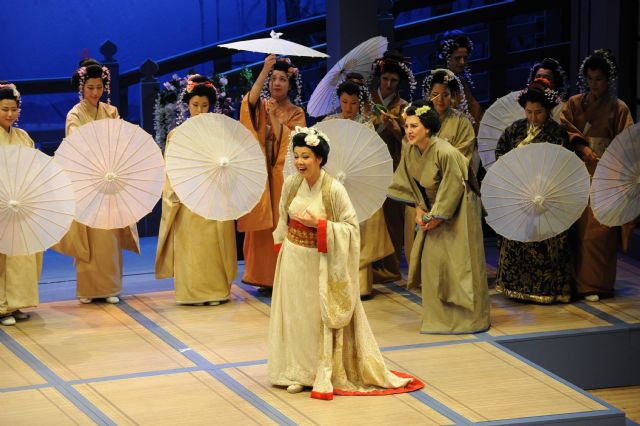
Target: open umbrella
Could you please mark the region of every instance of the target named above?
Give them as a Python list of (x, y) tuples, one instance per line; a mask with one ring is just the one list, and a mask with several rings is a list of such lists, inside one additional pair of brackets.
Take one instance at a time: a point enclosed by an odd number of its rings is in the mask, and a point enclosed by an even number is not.
[(271, 38), (264, 38), (241, 41), (218, 45), (221, 47), (245, 51), (292, 56), (314, 57), (327, 58), (327, 54), (318, 51), (302, 45), (280, 38), (283, 33), (278, 33), (272, 30), (270, 34)]
[(72, 182), (76, 197), (76, 221), (94, 228), (107, 229), (123, 228), (134, 224), (151, 211), (160, 198), (164, 179), (164, 163), (160, 149), (151, 136), (138, 126), (119, 119), (103, 119), (90, 122), (80, 127), (63, 140), (55, 154), (55, 159), (66, 171)]
[(347, 74), (354, 72), (361, 74), (366, 81), (372, 73), (372, 65), (376, 58), (380, 58), (387, 49), (388, 43), (387, 38), (380, 36), (376, 36), (365, 41), (357, 46), (349, 52), (332, 67), (325, 75), (316, 87), (309, 100), (307, 107), (307, 111), (311, 116), (316, 117), (326, 115), (332, 112), (335, 108), (334, 101), (336, 94), (336, 87), (345, 79)]
[[(328, 160), (324, 168), (332, 177), (338, 179), (345, 187), (360, 222), (367, 220), (380, 208), (386, 198), (387, 188), (391, 183), (393, 175), (393, 167), (392, 160), (385, 143), (375, 131), (362, 124), (346, 119), (334, 119), (320, 122), (315, 126), (329, 137), (330, 153)], [(294, 164), (292, 150), (288, 149), (285, 170), (286, 175), (297, 173)]]
[(60, 240), (68, 230), (74, 217), (75, 203), (71, 182), (62, 169), (48, 156), (34, 149), (19, 145), (0, 146), (0, 253), (13, 256), (27, 255), (46, 250)]
[(596, 218), (599, 222), (607, 226), (620, 226), (631, 221), (640, 215), (640, 124), (636, 124), (620, 132), (607, 148), (599, 161), (593, 176), (591, 190), (591, 207)]
[(259, 201), (264, 191), (267, 175), (264, 155), (258, 142), (246, 127), (239, 122), (221, 114), (207, 113), (190, 118), (177, 128), (166, 151), (167, 171), (169, 180), (180, 201), (196, 214), (211, 220), (233, 220), (249, 212)]
[[(483, 166), (488, 170), (491, 165), (496, 161), (495, 154), (497, 143), (504, 130), (515, 121), (526, 117), (524, 110), (517, 100), (520, 93), (519, 91), (514, 91), (496, 100), (485, 112), (479, 126), (478, 135), (478, 150)], [(559, 116), (564, 104), (561, 103), (551, 111), (552, 118), (559, 123)]]
[(542, 241), (559, 234), (567, 229), (580, 217), (588, 202), (590, 176), (584, 164), (575, 154), (560, 146), (547, 143), (534, 143), (514, 149), (498, 159), (489, 170), (483, 181), (481, 192), (482, 201), (487, 213), (487, 223), (499, 234), (511, 240), (526, 242)]

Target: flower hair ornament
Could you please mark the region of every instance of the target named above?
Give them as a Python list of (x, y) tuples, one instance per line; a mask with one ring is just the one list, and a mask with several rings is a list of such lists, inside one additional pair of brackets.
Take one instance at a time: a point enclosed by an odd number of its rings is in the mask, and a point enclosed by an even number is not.
[[(87, 66), (83, 66), (78, 68), (77, 72), (79, 79), (78, 90), (79, 98), (81, 101), (84, 99), (83, 95), (83, 91), (87, 78), (88, 73)], [(107, 94), (107, 103), (110, 104), (110, 83), (111, 77), (109, 69), (105, 66), (101, 66), (102, 71), (101, 76), (102, 81), (106, 82), (104, 88)]]
[(419, 117), (424, 114), (431, 110), (431, 106), (430, 108), (428, 105), (424, 105), (420, 107), (415, 109), (415, 115)]
[[(297, 91), (296, 95), (294, 99), (294, 103), (299, 106), (302, 104), (302, 78), (298, 68), (293, 65), (290, 59), (286, 57), (283, 57), (276, 60), (279, 62), (283, 62), (289, 65), (286, 73), (288, 78), (294, 77)], [(263, 84), (261, 92), (261, 97), (264, 99), (268, 99), (272, 96), (269, 90), (269, 85), (274, 69), (269, 71), (269, 72)]]
[(610, 72), (607, 81), (609, 90), (609, 94), (615, 97), (616, 96), (617, 68), (610, 57), (610, 52), (605, 49), (598, 49), (584, 59), (580, 65), (577, 85), (580, 93), (585, 93), (589, 91), (585, 75), (586, 71), (584, 67), (589, 60), (595, 57), (600, 57), (608, 64)]
[(386, 66), (389, 65), (393, 66), (393, 65), (397, 66), (402, 70), (406, 77), (408, 81), (410, 89), (410, 102), (412, 101), (413, 93), (417, 87), (417, 83), (414, 75), (410, 68), (411, 62), (406, 58), (402, 61), (397, 60), (391, 57), (384, 57), (375, 60), (373, 64), (373, 68), (376, 72), (374, 73), (379, 75), (383, 73)]
[[(541, 92), (541, 86), (545, 86), (543, 93), (549, 104), (555, 106), (561, 102), (562, 100), (561, 96), (558, 91), (551, 89), (551, 83), (548, 79), (544, 78), (536, 78), (529, 86), (524, 89), (518, 94), (517, 98), (518, 102), (522, 96), (527, 94), (530, 89), (532, 89)], [(532, 88), (531, 84), (536, 84), (534, 83), (539, 83), (538, 87)]]
[[(449, 33), (447, 37), (440, 42), (440, 47), (438, 51), (437, 58), (447, 66), (451, 59), (453, 52), (457, 49), (463, 47), (468, 49), (468, 54), (470, 55), (474, 48), (472, 40), (460, 31), (456, 31)], [(463, 73), (463, 77), (469, 84), (471, 88), (475, 88), (469, 67), (465, 66)], [(467, 46), (463, 46), (457, 41), (464, 36)]]
[(176, 121), (176, 125), (179, 125), (185, 121), (187, 106), (186, 102), (184, 102), (184, 95), (192, 93), (195, 88), (202, 85), (203, 86), (211, 88), (215, 91), (216, 95), (216, 104), (214, 109), (217, 113), (219, 110), (219, 91), (211, 81), (198, 82), (192, 81), (192, 78), (201, 76), (198, 74), (193, 74), (186, 77), (186, 85), (180, 93), (178, 97), (177, 104), (177, 109), (178, 117)]
[(454, 108), (471, 120), (472, 124), (475, 124), (475, 120), (470, 113), (468, 103), (464, 91), (461, 79), (450, 70), (443, 68), (439, 68), (431, 71), (424, 79), (422, 85), (422, 91), (424, 99), (433, 100), (429, 98), (433, 85), (434, 75), (440, 72), (445, 72), (444, 80), (444, 84), (448, 86), (450, 81), (456, 81), (459, 88), (458, 92), (457, 103)]
[(305, 127), (295, 126), (294, 131), (290, 133), (289, 141), (292, 141), (295, 136), (302, 133), (306, 135), (304, 139), (306, 145), (308, 146), (315, 147), (320, 143), (321, 139), (328, 143), (329, 139), (327, 135), (319, 130), (315, 127)]
[(21, 97), (19, 90), (18, 92), (16, 85), (12, 83), (7, 83), (9, 84), (0, 84), (0, 89), (11, 89), (14, 97), (17, 99), (17, 100), (19, 104)]
[[(20, 92), (18, 91), (16, 86), (12, 83), (7, 83), (9, 84), (0, 84), (0, 89), (8, 89), (12, 90), (12, 94), (16, 99), (19, 106), (21, 99), (21, 97)], [(13, 125), (14, 127), (18, 127), (18, 123), (19, 119), (18, 117), (14, 122)], [(20, 108), (18, 108), (18, 112), (20, 112)]]

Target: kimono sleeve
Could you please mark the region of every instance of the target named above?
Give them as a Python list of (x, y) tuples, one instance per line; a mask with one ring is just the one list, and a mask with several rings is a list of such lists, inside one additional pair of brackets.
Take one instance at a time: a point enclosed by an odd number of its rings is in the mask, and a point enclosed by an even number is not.
[(443, 220), (450, 220), (454, 215), (460, 204), (465, 188), (465, 175), (462, 167), (465, 163), (465, 159), (462, 156), (454, 147), (450, 149), (441, 150), (438, 154), (436, 167), (439, 167), (441, 179), (438, 187), (433, 206), (430, 211), (433, 217)]

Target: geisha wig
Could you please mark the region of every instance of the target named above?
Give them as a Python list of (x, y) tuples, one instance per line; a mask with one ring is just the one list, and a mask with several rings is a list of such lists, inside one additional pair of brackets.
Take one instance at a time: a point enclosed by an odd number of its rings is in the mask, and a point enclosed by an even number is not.
[(12, 100), (16, 101), (18, 107), (20, 107), (21, 97), (15, 85), (6, 81), (0, 81), (0, 100), (9, 99), (7, 100)]
[(578, 86), (581, 93), (588, 92), (588, 86), (586, 81), (587, 71), (590, 70), (600, 70), (604, 75), (606, 77), (609, 88), (609, 93), (615, 95), (616, 90), (617, 70), (616, 59), (609, 49), (601, 49), (593, 51), (593, 53), (585, 58), (580, 66)]
[(330, 149), (328, 142), (324, 133), (317, 131), (314, 127), (308, 128), (302, 128), (296, 127), (297, 133), (293, 134), (291, 138), (291, 147), (292, 151), (296, 147), (307, 147), (313, 152), (316, 157), (323, 158), (319, 167), (323, 167), (327, 162)]
[(196, 74), (195, 75), (189, 76), (187, 81), (187, 85), (182, 96), (182, 101), (187, 104), (192, 97), (197, 96), (207, 97), (212, 108), (216, 104), (217, 98), (217, 90), (211, 81), (204, 76)]
[(385, 73), (395, 73), (401, 81), (408, 81), (411, 94), (412, 94), (416, 87), (416, 82), (415, 77), (410, 68), (411, 63), (397, 50), (389, 50), (384, 53), (382, 57), (375, 60), (373, 65), (374, 75), (378, 80)]
[(290, 94), (294, 87), (297, 89), (297, 93), (294, 99), (294, 103), (299, 106), (302, 102), (302, 79), (298, 68), (293, 64), (289, 58), (284, 57), (277, 59), (272, 69), (265, 80), (261, 93), (261, 96), (266, 99), (270, 98), (269, 84), (274, 71), (282, 71), (287, 75), (289, 83), (289, 92)]
[(531, 84), (535, 79), (539, 69), (547, 69), (551, 71), (553, 76), (553, 80), (552, 82), (555, 89), (560, 95), (563, 100), (567, 98), (569, 90), (569, 85), (568, 78), (565, 71), (557, 60), (553, 58), (546, 58), (541, 62), (534, 64), (530, 71), (527, 84)]
[(439, 43), (438, 54), (438, 59), (447, 65), (454, 51), (460, 48), (466, 48), (470, 56), (473, 49), (473, 43), (469, 37), (460, 30), (453, 30), (445, 33)]
[(520, 93), (518, 97), (518, 102), (524, 109), (527, 102), (536, 103), (540, 103), (545, 109), (550, 110), (557, 106), (560, 100), (559, 93), (551, 88), (551, 84), (546, 78), (536, 78), (522, 91)]
[[(424, 127), (430, 131), (430, 135), (434, 135), (439, 132), (441, 125), (439, 117), (431, 102), (424, 100), (418, 100), (411, 103), (405, 108), (404, 113), (407, 116), (417, 116)], [(426, 111), (422, 112), (425, 108), (426, 107)]]
[(71, 81), (72, 86), (78, 90), (80, 100), (83, 100), (83, 89), (85, 84), (88, 79), (96, 78), (100, 78), (103, 83), (105, 92), (107, 93), (107, 103), (110, 103), (110, 80), (111, 78), (109, 69), (105, 66), (101, 65), (96, 59), (87, 58), (80, 61), (78, 69), (72, 74)]
[(196, 96), (200, 96), (207, 97), (211, 107), (215, 107), (216, 111), (218, 109), (216, 105), (218, 94), (217, 89), (210, 80), (204, 76), (197, 74), (187, 76), (187, 82), (185, 87), (179, 95), (177, 103), (178, 117), (176, 121), (177, 124), (181, 124), (185, 119), (185, 114), (190, 99)]

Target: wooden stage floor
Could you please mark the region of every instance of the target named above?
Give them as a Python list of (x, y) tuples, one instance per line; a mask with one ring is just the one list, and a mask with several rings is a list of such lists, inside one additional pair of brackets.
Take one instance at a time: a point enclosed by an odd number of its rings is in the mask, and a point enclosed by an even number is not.
[(44, 303), (30, 311), (32, 318), (13, 327), (0, 327), (0, 425), (134, 424), (157, 425), (217, 424), (222, 425), (280, 424), (355, 425), (540, 424), (555, 423), (582, 424), (625, 424), (621, 411), (530, 362), (499, 344), (499, 338), (601, 328), (640, 323), (640, 269), (635, 262), (620, 261), (616, 297), (600, 302), (545, 306), (512, 302), (498, 294), (492, 294), (492, 327), (487, 333), (453, 336), (420, 335), (420, 294), (403, 289), (402, 284), (375, 285), (375, 296), (364, 304), (371, 326), (390, 368), (411, 373), (425, 381), (425, 388), (415, 393), (377, 397), (337, 397), (331, 402), (310, 399), (308, 392), (292, 395), (280, 388), (271, 387), (266, 377), (267, 333), (271, 300), (246, 285), (233, 285), (231, 301), (219, 306), (176, 306), (170, 280), (157, 281), (142, 267), (125, 277), (125, 289), (128, 293), (118, 305), (100, 304), (83, 305), (72, 298), (73, 282), (61, 275), (42, 285)]

